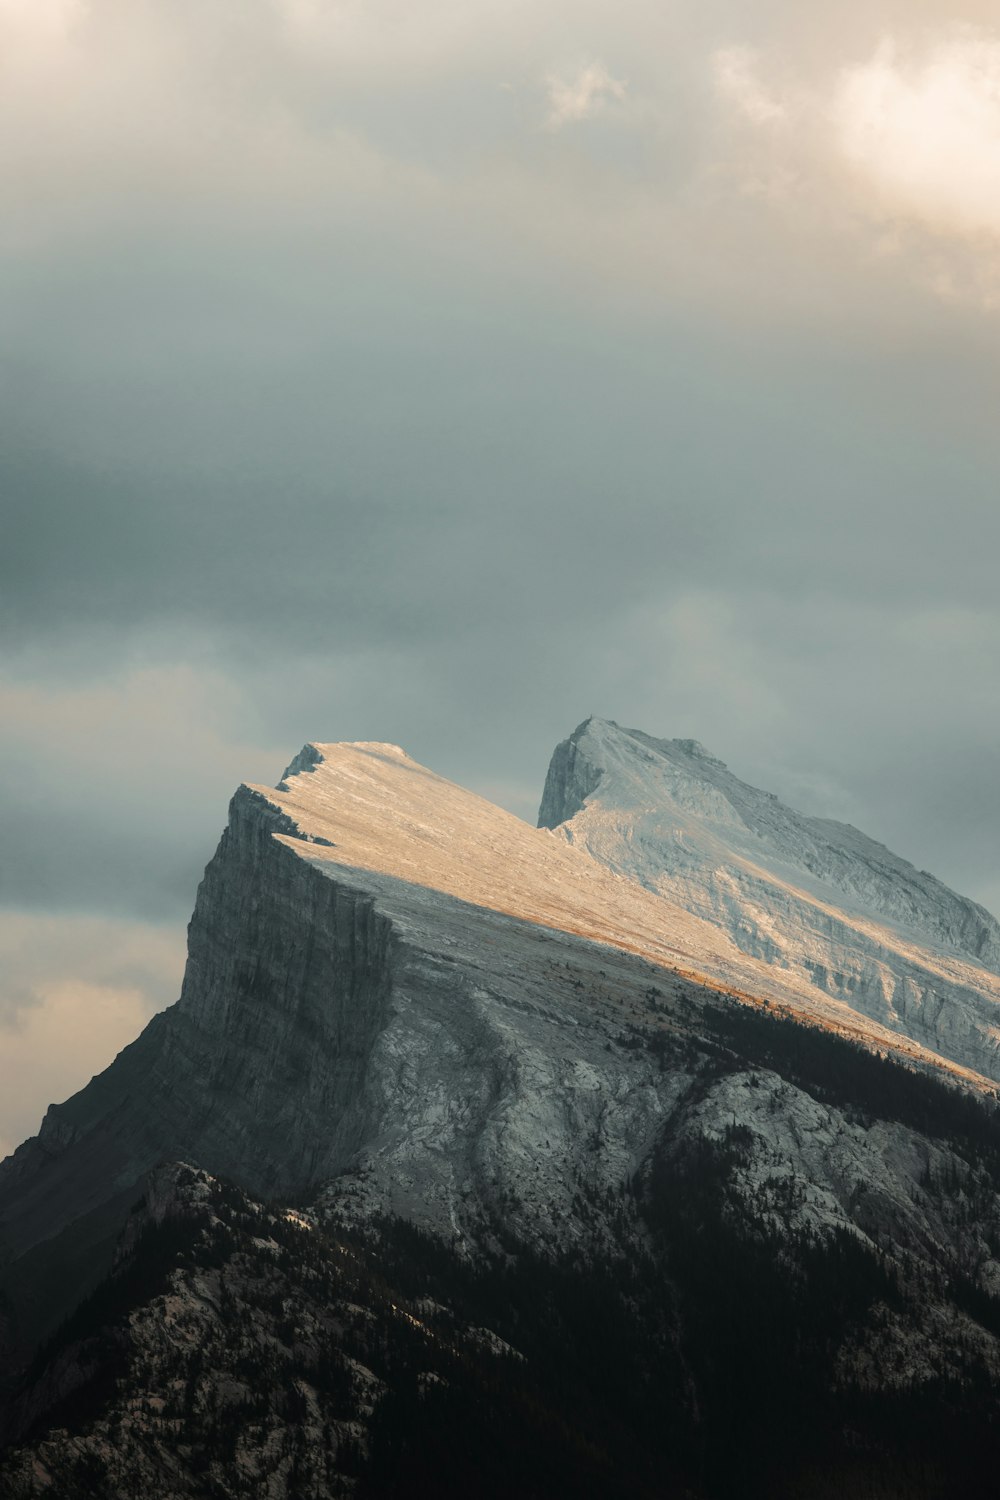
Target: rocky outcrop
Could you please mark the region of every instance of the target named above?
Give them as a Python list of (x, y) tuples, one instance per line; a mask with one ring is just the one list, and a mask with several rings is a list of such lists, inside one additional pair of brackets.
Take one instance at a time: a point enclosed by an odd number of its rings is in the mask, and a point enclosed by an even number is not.
[(549, 765), (541, 801), (538, 819), (538, 827), (553, 829), (566, 822), (585, 807), (587, 799), (599, 786), (603, 772), (588, 756), (586, 749), (581, 750), (578, 730), (577, 735), (563, 741), (556, 747)]

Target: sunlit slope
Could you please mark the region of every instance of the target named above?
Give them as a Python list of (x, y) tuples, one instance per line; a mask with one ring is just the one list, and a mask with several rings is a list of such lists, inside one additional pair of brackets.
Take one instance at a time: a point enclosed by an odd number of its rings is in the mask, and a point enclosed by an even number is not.
[(531, 826), (415, 762), (396, 746), (377, 743), (308, 745), (292, 763), (277, 790), (256, 786), (249, 789), (283, 813), (296, 831), (273, 835), (304, 859), (337, 879), (350, 870), (352, 882), (372, 889), (397, 924), (432, 922), (428, 907), (406, 894), (415, 887), (632, 952), (716, 986), (791, 1004), (798, 1012), (913, 1055), (927, 1055), (925, 1048), (856, 1010), (845, 997), (822, 993), (808, 973), (782, 968), (742, 949), (737, 935), (716, 920), (710, 906), (700, 913), (687, 909), (683, 887), (676, 894), (646, 888), (631, 874), (617, 874), (563, 834)]
[(997, 1048), (1000, 1037), (1000, 927), (991, 914), (848, 825), (801, 815), (771, 795), (743, 783), (693, 740), (664, 741), (593, 718), (556, 749), (543, 797), (540, 822), (611, 869), (710, 923), (744, 953), (769, 967), (773, 982), (794, 990), (802, 985), (993, 1078), (1000, 1076)]

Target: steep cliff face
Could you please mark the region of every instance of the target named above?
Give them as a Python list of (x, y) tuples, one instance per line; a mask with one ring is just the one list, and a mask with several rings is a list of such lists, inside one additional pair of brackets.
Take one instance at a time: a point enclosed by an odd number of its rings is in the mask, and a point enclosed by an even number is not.
[(298, 1194), (341, 1169), (366, 1132), (364, 1078), (375, 1039), (385, 1023), (391, 985), (391, 927), (366, 893), (325, 879), (274, 835), (295, 826), (257, 794), (243, 788), (232, 801), (229, 823), (200, 888), (189, 932), (189, 959), (181, 998), (78, 1095), (49, 1109), (38, 1134), (0, 1165), (0, 1249), (9, 1266), (0, 1276), (22, 1335), (30, 1339), (55, 1324), (71, 1302), (106, 1269), (111, 1242), (142, 1176), (161, 1159), (195, 1157), (262, 1194)]
[[(317, 1165), (329, 1173), (351, 1155), (361, 1123), (356, 1114), (359, 1089), (375, 1037), (385, 1020), (390, 984), (390, 923), (376, 912), (370, 895), (324, 879), (273, 836), (289, 825), (258, 795), (244, 787), (233, 800), (228, 826), (202, 883), (189, 931), (189, 956), (181, 999), (120, 1054), (111, 1067), (67, 1103), (50, 1107), (39, 1133), (0, 1166), (3, 1183), (41, 1176), (45, 1181), (46, 1233), (53, 1232), (48, 1206), (58, 1197), (65, 1219), (91, 1206), (90, 1192), (101, 1192), (83, 1163), (95, 1159), (126, 1187), (163, 1156), (183, 1156), (195, 1142), (224, 1170), (237, 1171), (255, 1190), (292, 1192), (315, 1180)], [(30, 1243), (33, 1233), (26, 1205), (21, 1231), (8, 1209), (2, 1220), (8, 1243), (19, 1249)]]
[(253, 1191), (291, 1193), (341, 1169), (365, 1134), (364, 1083), (373, 1046), (388, 1017), (393, 967), (391, 925), (369, 895), (345, 882), (327, 881), (274, 835), (301, 836), (260, 794), (243, 787), (234, 799), (229, 825), (202, 883), (189, 932), (189, 954), (175, 1028), (170, 1029), (163, 1064), (172, 1076), (196, 1066), (193, 1095), (212, 1104), (197, 1125), (200, 1148), (230, 1174), (236, 1167)]
[(993, 1078), (1000, 1077), (1000, 926), (988, 912), (847, 825), (806, 817), (741, 781), (694, 740), (665, 741), (592, 718), (555, 750), (538, 820), (612, 869), (713, 923), (747, 954), (768, 964), (778, 982), (804, 981), (880, 1024)]

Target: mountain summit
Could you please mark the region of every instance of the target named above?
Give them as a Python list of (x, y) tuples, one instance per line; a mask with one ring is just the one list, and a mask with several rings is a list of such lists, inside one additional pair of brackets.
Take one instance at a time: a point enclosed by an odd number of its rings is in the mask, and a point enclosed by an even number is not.
[(694, 740), (663, 740), (592, 717), (556, 748), (546, 780), (538, 821), (613, 870), (711, 923), (743, 953), (770, 966), (776, 982), (804, 981), (820, 994), (991, 1078), (1000, 1079), (1000, 925), (987, 911), (849, 825), (804, 815), (739, 779)]

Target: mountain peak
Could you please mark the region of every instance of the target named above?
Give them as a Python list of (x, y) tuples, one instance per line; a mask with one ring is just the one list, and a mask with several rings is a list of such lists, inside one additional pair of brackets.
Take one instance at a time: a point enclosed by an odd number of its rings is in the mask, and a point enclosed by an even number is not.
[(696, 759), (705, 760), (717, 765), (725, 765), (722, 761), (716, 757), (698, 740), (689, 738), (682, 738), (666, 742), (682, 753)]
[(716, 766), (725, 768), (725, 763), (713, 754), (700, 740), (690, 737), (667, 739), (657, 738), (637, 729), (620, 725), (616, 721), (592, 715), (577, 727), (570, 739), (578, 744), (585, 740), (597, 743), (613, 744), (623, 751), (648, 748), (670, 755), (690, 758)]
[(288, 780), (302, 773), (312, 773), (329, 758), (330, 754), (342, 751), (355, 751), (386, 760), (414, 765), (412, 759), (399, 745), (389, 742), (367, 741), (351, 742), (307, 742), (286, 768), (276, 786), (276, 790), (288, 793)]
[(631, 766), (641, 781), (646, 776), (642, 766), (648, 766), (654, 758), (673, 763), (682, 771), (688, 763), (694, 763), (693, 771), (696, 778), (709, 770), (727, 772), (726, 765), (694, 738), (658, 739), (639, 730), (626, 728), (614, 721), (591, 715), (578, 726), (569, 738), (558, 745), (552, 757), (540, 807), (538, 826), (552, 828), (567, 821), (582, 809), (588, 797), (594, 794), (602, 779), (613, 772), (629, 775)]
[(974, 1057), (979, 1068), (995, 1073), (995, 1011), (1000, 960), (1000, 925), (988, 912), (849, 825), (801, 814), (770, 794), (742, 781), (695, 739), (664, 740), (592, 717), (554, 750), (538, 820), (610, 868), (724, 930), (739, 949), (786, 975), (796, 974), (837, 1001), (954, 1057)]
[(289, 779), (303, 773), (313, 772), (318, 764), (322, 763), (323, 755), (316, 743), (307, 742), (295, 756), (282, 773), (277, 786), (278, 790), (287, 791)]

